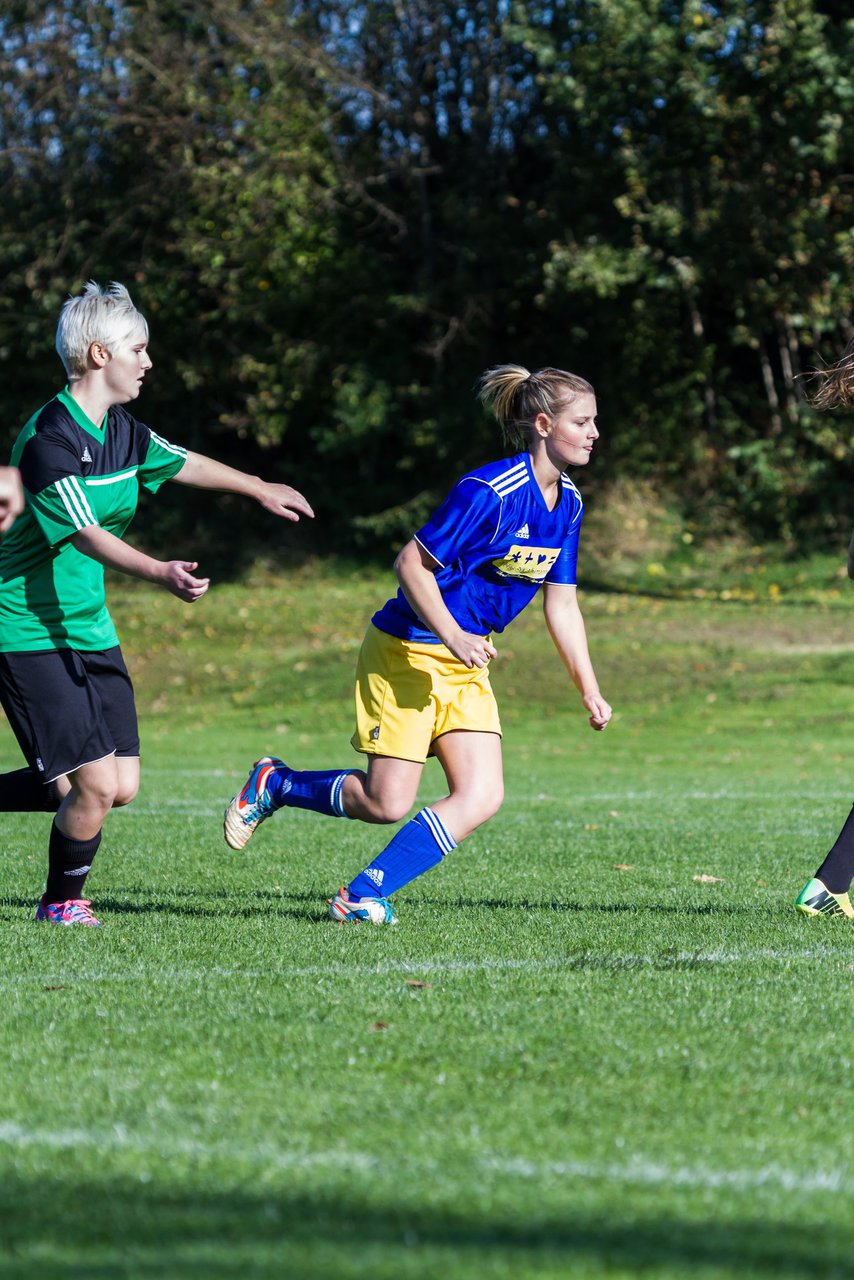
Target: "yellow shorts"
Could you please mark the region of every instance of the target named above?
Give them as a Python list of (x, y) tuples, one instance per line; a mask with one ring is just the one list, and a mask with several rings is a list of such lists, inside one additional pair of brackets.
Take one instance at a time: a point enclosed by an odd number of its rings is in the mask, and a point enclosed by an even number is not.
[(449, 731), (460, 730), (501, 734), (497, 705), (488, 677), (488, 668), (468, 668), (443, 645), (409, 642), (393, 637), (370, 625), (362, 645), (357, 666), (355, 697), (357, 727), (351, 741), (355, 749), (366, 754), (423, 762), (431, 754), (433, 741)]

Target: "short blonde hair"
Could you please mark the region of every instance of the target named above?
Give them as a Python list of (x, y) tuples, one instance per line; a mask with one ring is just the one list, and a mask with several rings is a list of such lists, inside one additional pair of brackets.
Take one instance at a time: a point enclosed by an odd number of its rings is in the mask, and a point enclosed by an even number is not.
[(114, 281), (105, 289), (93, 281), (89, 281), (80, 295), (69, 298), (62, 307), (56, 333), (56, 348), (69, 378), (80, 378), (88, 371), (87, 359), (90, 346), (94, 342), (100, 343), (112, 354), (118, 346), (139, 332), (148, 342), (148, 326), (146, 320), (134, 305), (126, 288)]
[(837, 362), (828, 368), (818, 371), (814, 376), (821, 380), (818, 389), (810, 395), (810, 402), (817, 408), (821, 410), (836, 408), (854, 408), (854, 338), (848, 344)]
[(525, 447), (531, 441), (534, 420), (541, 412), (552, 418), (580, 396), (596, 394), (592, 386), (586, 379), (550, 366), (531, 373), (523, 366), (508, 364), (493, 367), (485, 372), (478, 381), (478, 395), (484, 406), (492, 412), (499, 424), (505, 444), (511, 447)]

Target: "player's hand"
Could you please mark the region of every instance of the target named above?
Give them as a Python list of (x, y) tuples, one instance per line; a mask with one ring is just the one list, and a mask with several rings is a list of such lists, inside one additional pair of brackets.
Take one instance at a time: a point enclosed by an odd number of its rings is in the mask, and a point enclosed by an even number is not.
[(0, 533), (4, 533), (10, 528), (14, 521), (24, 508), (24, 496), (20, 474), (15, 467), (5, 466), (0, 468)]
[(590, 727), (597, 731), (602, 731), (607, 727), (612, 715), (612, 709), (600, 694), (583, 697), (583, 704), (589, 712), (589, 721)]
[(487, 665), (490, 659), (497, 657), (497, 650), (488, 638), (471, 634), (461, 631), (458, 636), (446, 642), (447, 646), (455, 656), (469, 668), (475, 667), (482, 668)]
[(282, 484), (266, 483), (258, 497), (259, 504), (266, 510), (277, 516), (293, 521), (298, 521), (301, 515), (312, 518), (314, 513), (310, 505), (303, 495), (289, 486)]
[(198, 562), (185, 562), (176, 560), (165, 563), (165, 573), (164, 584), (170, 592), (186, 603), (194, 603), (206, 593), (210, 584), (210, 578), (198, 578), (194, 576), (194, 572), (198, 567)]

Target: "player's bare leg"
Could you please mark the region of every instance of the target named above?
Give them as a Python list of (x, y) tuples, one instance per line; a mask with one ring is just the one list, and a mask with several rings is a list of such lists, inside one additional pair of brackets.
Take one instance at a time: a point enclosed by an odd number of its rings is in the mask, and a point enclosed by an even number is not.
[(370, 864), (330, 901), (330, 915), (341, 922), (394, 923), (389, 897), (397, 890), (437, 865), (456, 848), (458, 843), (495, 813), (503, 801), (501, 740), (499, 734), (454, 730), (434, 741), (434, 751), (445, 773), (449, 788), (448, 796), (422, 809), (400, 830)]
[(97, 926), (99, 922), (90, 909), (90, 901), (82, 897), (83, 887), (100, 842), (102, 824), (120, 792), (120, 777), (123, 796), (128, 796), (134, 770), (120, 769), (114, 754), (100, 760), (82, 766), (68, 774), (69, 789), (58, 809), (50, 832), (48, 878), (44, 894), (37, 908), (36, 920), (55, 924)]
[(430, 805), (431, 810), (439, 815), (458, 843), (497, 813), (504, 799), (502, 742), (499, 734), (455, 730), (443, 735), (434, 741), (434, 751), (445, 773), (449, 787), (449, 796)]
[(356, 770), (351, 772), (344, 781), (342, 792), (343, 804), (348, 816), (369, 823), (391, 823), (399, 821), (408, 813), (415, 801), (424, 766), (418, 762), (389, 757), (370, 756), (367, 771)]

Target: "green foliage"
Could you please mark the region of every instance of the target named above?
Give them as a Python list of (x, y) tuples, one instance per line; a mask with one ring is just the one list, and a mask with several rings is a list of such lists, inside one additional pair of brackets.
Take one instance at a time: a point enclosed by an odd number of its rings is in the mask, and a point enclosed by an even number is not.
[[(817, 426), (797, 379), (806, 353), (824, 338), (832, 356), (840, 319), (850, 308), (851, 196), (841, 174), (847, 156), (841, 123), (851, 100), (851, 26), (830, 21), (816, 6), (743, 1), (720, 10), (700, 3), (645, 5), (620, 3), (560, 6), (526, 14), (534, 23), (517, 31), (537, 52), (550, 129), (572, 135), (557, 187), (573, 194), (571, 230), (555, 241), (545, 268), (546, 306), (577, 307), (586, 315), (602, 371), (598, 377), (618, 420), (639, 414), (654, 426), (656, 451), (687, 481), (686, 497), (700, 502), (710, 486), (722, 491), (750, 528), (764, 536), (787, 536), (837, 520), (841, 507), (826, 453), (813, 456)], [(624, 474), (643, 442), (637, 430), (619, 433), (620, 467)], [(838, 473), (847, 426), (844, 422), (829, 428)], [(579, 189), (577, 175), (585, 169), (597, 179)], [(697, 454), (706, 452), (711, 465), (697, 466)]]
[(484, 367), (507, 360), (574, 368), (597, 385), (606, 449), (585, 485), (642, 476), (680, 485), (687, 513), (715, 508), (759, 537), (823, 538), (847, 522), (852, 469), (847, 417), (818, 421), (806, 402), (805, 372), (835, 355), (848, 336), (854, 244), (851, 196), (852, 25), (839, 6), (792, 0), (744, 0), (718, 9), (698, 0), (638, 0), (361, 4), (348, 0), (111, 2), (17, 0), (0, 17), (0, 173), (5, 199), (0, 241), (0, 364), (6, 389), (7, 436), (58, 383), (50, 335), (62, 297), (88, 277), (126, 280), (152, 322), (156, 372), (139, 412), (163, 430), (193, 446), (291, 480), (308, 492), (334, 545), (405, 537), (405, 521), (464, 468), (496, 453), (496, 434), (476, 409), (471, 388)]

